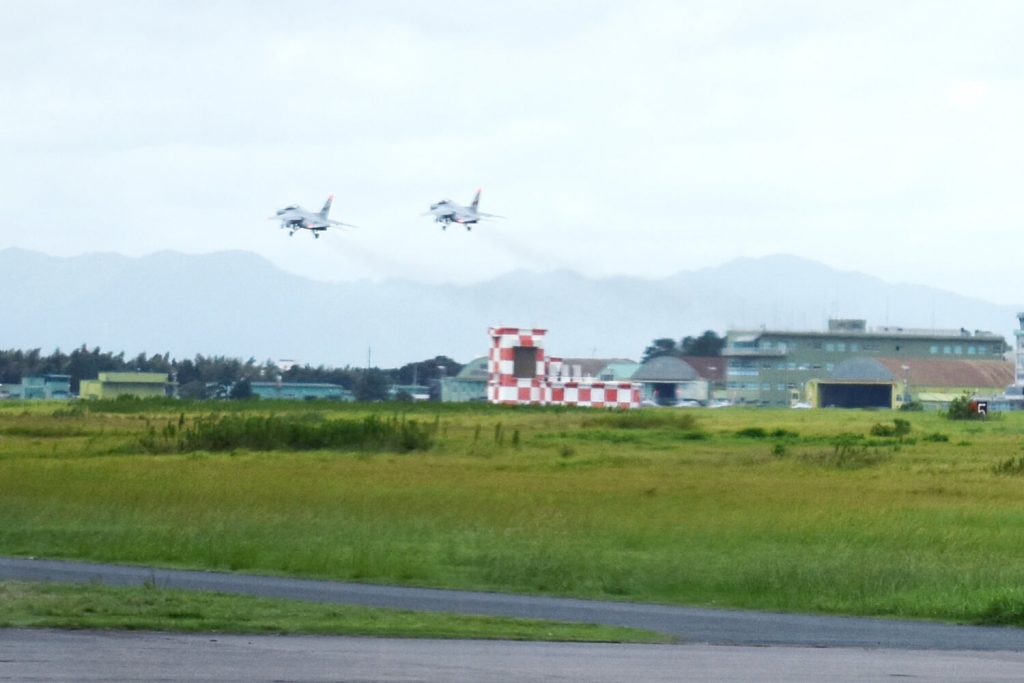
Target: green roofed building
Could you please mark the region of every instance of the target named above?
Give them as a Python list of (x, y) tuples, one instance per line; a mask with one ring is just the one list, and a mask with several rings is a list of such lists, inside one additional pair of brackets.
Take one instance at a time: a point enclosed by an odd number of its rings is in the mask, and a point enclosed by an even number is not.
[(0, 396), (8, 398), (15, 398), (28, 400), (33, 399), (67, 399), (72, 398), (70, 386), (71, 376), (63, 374), (47, 374), (45, 375), (23, 377), (21, 384), (9, 384), (0, 386)]
[(100, 372), (97, 379), (80, 381), (80, 398), (111, 399), (126, 396), (141, 398), (161, 397), (174, 396), (176, 385), (169, 381), (167, 373), (127, 372)]
[(440, 397), (442, 402), (482, 401), (486, 399), (487, 392), (488, 370), (488, 357), (484, 356), (474, 359), (466, 364), (458, 374), (453, 377), (446, 377), (441, 380)]

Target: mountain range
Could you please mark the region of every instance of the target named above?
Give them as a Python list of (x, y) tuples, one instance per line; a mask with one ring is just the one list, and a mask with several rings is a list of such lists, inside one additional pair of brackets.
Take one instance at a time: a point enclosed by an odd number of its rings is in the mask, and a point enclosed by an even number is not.
[(70, 349), (82, 345), (128, 354), (169, 352), (173, 356), (220, 355), (261, 360), (291, 359), (315, 365), (392, 367), (444, 354), (463, 363), (488, 351), (488, 325), (548, 328), (547, 352), (565, 357), (640, 357), (651, 340), (739, 328), (824, 329), (829, 318), (866, 318), (869, 326), (988, 330), (1011, 337), (1018, 307), (999, 305), (931, 287), (890, 283), (862, 273), (836, 270), (816, 262), (788, 255), (736, 259), (722, 265), (653, 279), (623, 276), (592, 278), (570, 271), (538, 272), (516, 271), (470, 285), (428, 284), (399, 280), (324, 283), (286, 272), (259, 255), (238, 250), (198, 255), (164, 251), (138, 258), (106, 253), (63, 258), (11, 247), (0, 251), (0, 348)]

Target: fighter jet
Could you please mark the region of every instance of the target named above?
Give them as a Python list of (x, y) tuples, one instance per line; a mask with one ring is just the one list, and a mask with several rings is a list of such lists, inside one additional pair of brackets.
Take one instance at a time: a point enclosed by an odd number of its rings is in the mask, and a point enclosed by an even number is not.
[(429, 212), (423, 215), (433, 215), (436, 222), (441, 223), (443, 230), (450, 224), (455, 223), (465, 225), (467, 231), (482, 218), (503, 218), (500, 216), (479, 212), (478, 208), (481, 190), (478, 189), (470, 206), (466, 207), (455, 203), (451, 200), (445, 199), (431, 205)]
[(310, 230), (315, 238), (319, 238), (319, 233), (333, 226), (358, 227), (329, 219), (328, 216), (334, 197), (331, 193), (320, 211), (315, 213), (304, 209), (298, 205), (291, 205), (276, 211), (276, 215), (269, 217), (281, 221), (281, 228), (287, 228), (291, 237), (297, 230), (304, 229)]

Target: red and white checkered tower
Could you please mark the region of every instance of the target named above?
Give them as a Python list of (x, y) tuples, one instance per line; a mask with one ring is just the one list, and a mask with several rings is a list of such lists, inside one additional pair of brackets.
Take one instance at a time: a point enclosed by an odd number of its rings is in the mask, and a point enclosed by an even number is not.
[(542, 404), (547, 402), (545, 378), (547, 373), (544, 351), (545, 329), (498, 327), (487, 330), (492, 340), (489, 356), (488, 400), (493, 403), (514, 404)]
[(579, 377), (579, 366), (566, 366), (560, 358), (546, 356), (544, 349), (545, 329), (498, 327), (488, 329), (492, 341), (489, 354), (487, 398), (492, 403), (516, 405), (560, 405), (584, 407), (629, 409), (640, 405), (640, 385), (628, 381), (604, 381), (590, 377)]

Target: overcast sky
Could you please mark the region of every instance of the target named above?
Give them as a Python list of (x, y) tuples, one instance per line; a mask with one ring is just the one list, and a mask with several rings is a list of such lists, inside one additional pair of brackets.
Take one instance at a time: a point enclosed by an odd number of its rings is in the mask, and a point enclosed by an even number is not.
[[(557, 1), (519, 2), (97, 2), (2, 2), (0, 14), (0, 248), (18, 246), (63, 256), (110, 250), (134, 256), (165, 249), (196, 253), (233, 249), (256, 251), (288, 270), (327, 280), (392, 278), (469, 283), (517, 268), (653, 276), (716, 265), (737, 257), (789, 253), (896, 281), (935, 285), (1002, 303), (1022, 303), (1020, 229), (1024, 221), (1024, 94), (1022, 90), (1024, 2)], [(337, 194), (332, 217), (361, 227), (314, 240), (307, 233), (290, 237), (266, 217), (290, 202), (317, 209), (330, 192)], [(478, 186), (484, 188), (481, 210), (506, 216), (468, 232), (441, 229), (421, 213), (441, 197), (467, 203)]]

